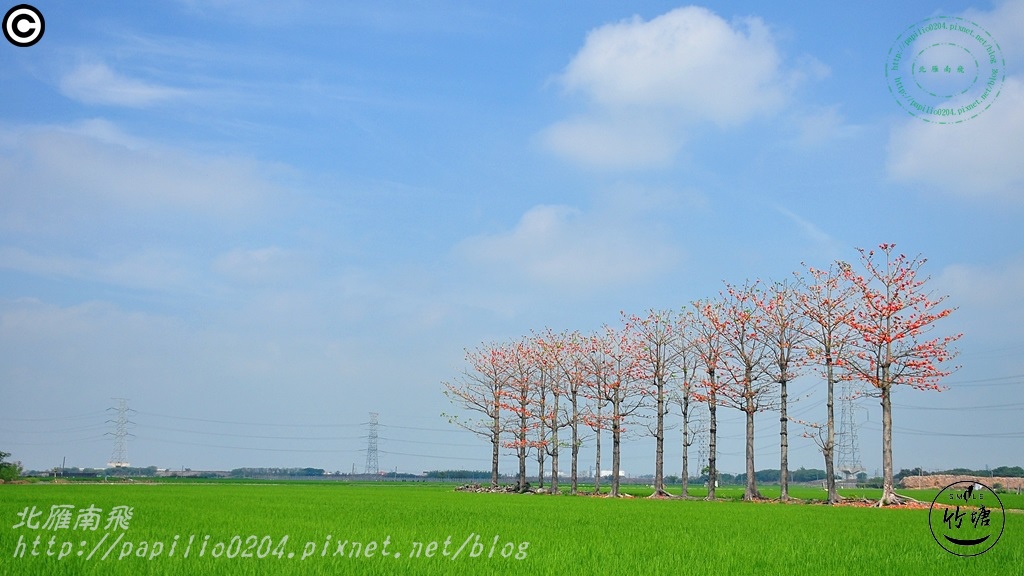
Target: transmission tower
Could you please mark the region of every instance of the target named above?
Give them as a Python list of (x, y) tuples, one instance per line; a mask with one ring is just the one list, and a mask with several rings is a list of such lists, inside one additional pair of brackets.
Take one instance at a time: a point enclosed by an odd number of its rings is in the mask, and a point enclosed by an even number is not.
[(698, 409), (693, 420), (692, 441), (697, 447), (697, 465), (695, 468), (695, 475), (698, 477), (703, 476), (702, 471), (708, 466), (709, 454), (709, 414), (706, 410)]
[[(690, 469), (688, 472), (692, 475), (700, 476), (700, 472), (707, 464), (707, 454), (708, 450), (707, 435), (707, 412), (701, 408), (703, 404), (695, 403), (691, 406), (689, 417), (688, 431), (689, 439)], [(696, 467), (693, 466), (694, 459), (693, 450), (696, 446)]]
[(113, 420), (108, 420), (107, 423), (114, 424), (114, 432), (108, 432), (105, 435), (114, 437), (114, 444), (112, 454), (107, 466), (113, 468), (126, 468), (130, 466), (127, 454), (127, 442), (129, 437), (134, 436), (128, 432), (129, 425), (134, 425), (134, 423), (128, 419), (130, 413), (135, 411), (128, 409), (128, 399), (122, 398), (113, 398), (118, 401), (117, 407), (108, 408), (108, 411), (116, 411), (116, 416)]
[(856, 424), (855, 420), (856, 410), (853, 387), (850, 381), (845, 381), (840, 394), (840, 427), (837, 444), (838, 469), (847, 481), (854, 480), (857, 474), (866, 471), (860, 460)]
[(370, 417), (368, 433), (367, 453), (365, 469), (365, 474), (376, 474), (379, 472), (378, 451), (377, 440), (378, 442), (378, 418), (379, 414), (375, 412), (371, 412)]

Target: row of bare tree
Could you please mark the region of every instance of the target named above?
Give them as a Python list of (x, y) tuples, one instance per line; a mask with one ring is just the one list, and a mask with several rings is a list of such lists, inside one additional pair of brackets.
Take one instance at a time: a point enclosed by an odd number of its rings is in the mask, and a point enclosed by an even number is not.
[(754, 464), (754, 415), (762, 410), (780, 411), (780, 462), (782, 499), (788, 499), (788, 385), (802, 370), (820, 373), (827, 396), (824, 423), (800, 422), (824, 455), (829, 503), (839, 501), (834, 479), (836, 436), (834, 412), (835, 385), (845, 379), (863, 382), (863, 393), (880, 398), (882, 410), (883, 492), (879, 505), (900, 503), (893, 489), (891, 392), (896, 385), (940, 391), (939, 380), (954, 370), (941, 367), (956, 354), (953, 344), (961, 335), (929, 337), (934, 323), (955, 309), (942, 307), (945, 297), (932, 297), (926, 290), (927, 277), (918, 274), (926, 259), (895, 253), (893, 244), (881, 244), (879, 252), (860, 250), (860, 268), (839, 260), (826, 269), (808, 268), (785, 282), (729, 284), (714, 298), (693, 301), (679, 312), (651, 310), (644, 316), (622, 314), (622, 327), (607, 326), (593, 334), (546, 329), (515, 341), (482, 345), (466, 352), (467, 367), (457, 379), (443, 384), (452, 404), (469, 412), (447, 416), (454, 423), (489, 440), (492, 450), (491, 483), (497, 486), (499, 454), (503, 448), (516, 450), (520, 486), (525, 486), (527, 459), (532, 453), (537, 459), (541, 483), (550, 462), (550, 489), (558, 492), (560, 449), (570, 449), (570, 492), (577, 493), (580, 448), (591, 430), (595, 441), (596, 467), (600, 472), (602, 431), (609, 430), (612, 438), (611, 496), (618, 496), (622, 438), (627, 428), (644, 419), (655, 442), (654, 496), (668, 496), (664, 482), (664, 449), (666, 420), (672, 404), (679, 405), (683, 421), (682, 494), (687, 496), (688, 450), (693, 441), (690, 422), (695, 402), (708, 405), (708, 499), (715, 498), (718, 407), (737, 409), (745, 414), (746, 499), (759, 499)]

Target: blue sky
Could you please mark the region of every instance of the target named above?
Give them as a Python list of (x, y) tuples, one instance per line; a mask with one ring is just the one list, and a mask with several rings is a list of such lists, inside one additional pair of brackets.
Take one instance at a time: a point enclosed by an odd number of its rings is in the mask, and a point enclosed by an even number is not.
[[(134, 425), (128, 451), (132, 464), (165, 467), (311, 466), (343, 471), (364, 466), (367, 413), (381, 413), (380, 467), (409, 473), (441, 467), (488, 468), (489, 447), (439, 417), (449, 407), (440, 384), (463, 368), (463, 347), (515, 338), (540, 328), (594, 330), (628, 312), (678, 307), (747, 278), (782, 279), (806, 263), (821, 266), (886, 241), (926, 258), (931, 287), (958, 308), (943, 330), (962, 333), (960, 368), (942, 394), (899, 390), (895, 396), (895, 467), (1018, 465), (1022, 430), (1024, 245), (1018, 228), (1024, 209), (1024, 1), (882, 4), (716, 2), (694, 6), (661, 2), (511, 3), (180, 1), (145, 3), (35, 2), (47, 19), (44, 39), (30, 48), (0, 45), (0, 401), (0, 447), (31, 468), (104, 465), (112, 451), (111, 398), (129, 397)], [(888, 50), (908, 26), (934, 16), (963, 16), (996, 38), (1007, 66), (1000, 93), (987, 111), (959, 125), (928, 123), (905, 112), (886, 88)], [(861, 405), (860, 452), (869, 471), (880, 467), (879, 407), (866, 399)], [(742, 470), (742, 414), (725, 410), (719, 466), (734, 473)], [(777, 467), (777, 415), (758, 417), (757, 467)], [(636, 437), (627, 446), (622, 467), (637, 474), (653, 471), (653, 443)], [(824, 397), (811, 374), (800, 382), (799, 418), (821, 419)], [(811, 440), (795, 438), (791, 466), (822, 467)], [(679, 449), (672, 447), (668, 470), (677, 468)]]

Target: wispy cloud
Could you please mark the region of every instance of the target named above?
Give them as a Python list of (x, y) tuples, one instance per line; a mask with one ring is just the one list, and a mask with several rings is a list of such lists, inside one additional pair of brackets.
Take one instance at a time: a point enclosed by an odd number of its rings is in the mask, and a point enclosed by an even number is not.
[(187, 91), (128, 77), (113, 70), (104, 63), (82, 63), (60, 79), (60, 90), (67, 97), (88, 104), (110, 105), (142, 108), (168, 101), (179, 99), (187, 95)]
[(92, 230), (101, 222), (131, 225), (124, 217), (158, 219), (166, 224), (169, 219), (187, 215), (232, 222), (260, 213), (280, 190), (273, 175), (277, 169), (250, 158), (210, 155), (148, 141), (126, 133), (113, 123), (103, 120), (92, 120), (67, 126), (35, 126), (0, 132), (0, 177), (5, 183), (3, 194), (6, 209), (0, 215), (0, 230), (17, 225), (28, 234), (36, 234), (56, 225), (66, 232), (74, 230), (77, 224)]
[(97, 257), (89, 258), (38, 253), (11, 246), (0, 246), (0, 269), (20, 272), (36, 276), (82, 280), (135, 289), (178, 292), (191, 290), (195, 285), (196, 274), (187, 263), (184, 255), (173, 251), (143, 250), (115, 257)]
[(813, 248), (829, 259), (835, 259), (845, 252), (846, 246), (839, 242), (830, 234), (813, 222), (782, 206), (776, 206), (776, 210), (794, 223), (805, 238), (811, 242)]
[(584, 294), (635, 283), (643, 283), (671, 270), (681, 259), (681, 250), (673, 245), (649, 214), (644, 216), (620, 205), (603, 205), (590, 210), (564, 205), (537, 205), (526, 211), (511, 230), (467, 238), (456, 247), (456, 253), (473, 265), (490, 274), (504, 286), (516, 285), (524, 282)]

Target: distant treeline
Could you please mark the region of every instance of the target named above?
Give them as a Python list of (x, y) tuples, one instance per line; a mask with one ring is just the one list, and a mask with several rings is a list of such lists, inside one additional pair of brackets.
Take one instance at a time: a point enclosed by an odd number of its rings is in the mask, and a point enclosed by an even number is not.
[[(826, 478), (826, 470), (818, 469), (807, 469), (802, 467), (798, 469), (789, 471), (789, 481), (796, 483), (819, 482)], [(780, 469), (763, 469), (755, 472), (755, 477), (758, 483), (765, 483), (770, 484), (780, 482)], [(719, 472), (718, 477), (719, 485), (746, 485), (746, 473), (734, 474)], [(707, 474), (694, 479), (699, 482), (707, 482)], [(679, 483), (679, 477), (670, 477), (671, 483)]]
[(491, 471), (470, 470), (435, 470), (425, 472), (425, 477), (431, 479), (443, 479), (490, 480)]
[[(181, 471), (161, 470), (154, 466), (145, 467), (97, 468), (81, 468), (73, 467), (44, 471), (28, 470), (23, 476), (52, 476), (55, 472), (66, 477), (89, 478), (110, 476), (139, 477), (168, 476), (199, 477), (222, 477), (224, 472), (185, 470)], [(452, 469), (448, 470), (433, 470), (418, 474), (383, 472), (376, 475), (367, 475), (334, 473), (335, 476), (357, 478), (365, 476), (384, 479), (470, 480), (487, 481), (490, 477), (490, 471), (476, 470)], [(999, 466), (991, 469), (977, 470), (965, 468), (955, 468), (946, 470), (902, 469), (893, 477), (897, 482), (907, 476), (952, 475), (1024, 478), (1024, 469), (1020, 466)], [(321, 477), (327, 474), (323, 468), (310, 468), (247, 467), (232, 469), (227, 475), (234, 478), (245, 478), (288, 477), (292, 478)], [(801, 468), (789, 471), (789, 481), (796, 483), (818, 482), (825, 479), (826, 471), (819, 469)], [(754, 474), (759, 483), (779, 483), (780, 471), (776, 469), (762, 469)], [(746, 481), (746, 474), (732, 474), (719, 472), (719, 485), (743, 485)], [(665, 477), (667, 484), (679, 484), (679, 475)], [(707, 482), (706, 475), (691, 477), (690, 481)], [(859, 482), (869, 481), (866, 472), (856, 475)], [(648, 474), (636, 477), (631, 480), (644, 480), (654, 477)], [(500, 479), (512, 479), (511, 475), (502, 474)], [(587, 477), (581, 474), (580, 479), (586, 481)]]
[(324, 469), (316, 468), (237, 468), (230, 471), (230, 476), (236, 478), (243, 478), (259, 476), (276, 476), (297, 477), (322, 476), (326, 473)]
[(937, 471), (924, 470), (921, 468), (903, 469), (893, 477), (896, 479), (900, 479), (907, 476), (948, 475), (954, 475), (987, 477), (1024, 477), (1024, 468), (1017, 466), (1000, 466), (995, 468), (980, 470), (975, 470), (964, 468), (956, 468), (947, 470)]
[[(478, 470), (434, 470), (425, 472), (425, 478), (432, 479), (489, 480), (491, 472)], [(789, 472), (790, 481), (798, 483), (821, 481), (827, 476), (824, 470), (816, 469), (807, 469), (801, 468)], [(765, 469), (756, 472), (756, 478), (758, 482), (769, 483), (778, 483), (780, 478), (780, 471), (776, 469)], [(746, 474), (729, 474), (720, 472), (718, 480), (720, 485), (743, 485), (746, 481)], [(680, 480), (679, 476), (666, 476), (665, 481), (670, 484), (678, 484)], [(627, 480), (647, 480), (652, 479), (654, 475), (644, 475), (626, 479)], [(691, 477), (691, 481), (707, 482), (707, 475), (697, 477)], [(588, 481), (588, 476), (584, 473), (579, 476), (582, 481)], [(510, 479), (514, 477), (509, 475), (502, 475), (501, 478)]]

